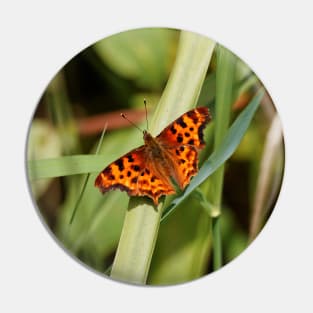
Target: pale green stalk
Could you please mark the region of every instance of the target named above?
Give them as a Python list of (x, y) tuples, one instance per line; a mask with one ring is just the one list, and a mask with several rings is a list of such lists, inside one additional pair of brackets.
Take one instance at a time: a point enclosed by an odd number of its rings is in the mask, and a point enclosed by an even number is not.
[[(191, 32), (182, 32), (178, 49), (177, 58), (168, 82), (157, 108), (150, 123), (150, 131), (152, 135), (156, 135), (170, 122), (189, 109), (195, 106), (211, 59), (215, 43), (204, 37)], [(140, 284), (145, 284), (149, 270), (151, 260), (154, 249), (159, 227), (163, 206), (162, 201), (158, 206), (156, 210), (150, 201), (143, 198), (131, 198), (128, 210), (126, 214), (121, 236), (111, 273), (111, 277), (124, 281)]]
[[(236, 64), (236, 57), (228, 50), (223, 47), (219, 46), (217, 50), (216, 90), (216, 100), (214, 126), (214, 150), (218, 149), (222, 142), (228, 130), (230, 120), (231, 106), (233, 102), (233, 95), (234, 93), (233, 86)], [(221, 207), (224, 173), (224, 165), (222, 165), (210, 178), (207, 184), (209, 184), (209, 193), (208, 198), (215, 208), (212, 212), (213, 262), (213, 266), (215, 270), (222, 266), (222, 244), (220, 222)]]

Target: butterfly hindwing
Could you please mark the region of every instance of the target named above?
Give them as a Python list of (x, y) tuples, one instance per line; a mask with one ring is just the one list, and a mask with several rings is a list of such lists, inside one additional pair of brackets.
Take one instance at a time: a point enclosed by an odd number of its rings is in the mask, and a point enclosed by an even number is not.
[(153, 199), (154, 203), (157, 204), (158, 202), (158, 198), (163, 195), (167, 195), (175, 193), (175, 191), (168, 178), (162, 178), (155, 172), (152, 164), (147, 164), (145, 169), (140, 173), (138, 181), (138, 195), (143, 195), (148, 196)]
[(192, 176), (196, 175), (198, 171), (198, 153), (196, 149), (192, 146), (188, 145), (183, 145), (176, 148), (171, 149), (170, 152), (171, 154), (177, 156), (172, 158), (173, 162), (173, 170), (172, 175), (178, 184), (180, 189), (184, 189), (186, 185), (188, 185)]

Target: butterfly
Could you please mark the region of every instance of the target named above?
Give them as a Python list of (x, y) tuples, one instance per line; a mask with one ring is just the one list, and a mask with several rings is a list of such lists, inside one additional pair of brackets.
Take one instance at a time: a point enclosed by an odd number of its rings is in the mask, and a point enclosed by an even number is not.
[(102, 193), (115, 189), (119, 189), (126, 192), (131, 196), (149, 196), (157, 206), (158, 200), (162, 195), (176, 194), (171, 178), (175, 181), (179, 188), (182, 190), (189, 184), (190, 180), (198, 171), (198, 153), (205, 145), (203, 137), (203, 130), (211, 119), (208, 108), (204, 107), (199, 107), (185, 113), (166, 127), (158, 136), (154, 137), (146, 130), (143, 131), (143, 135), (144, 145), (130, 151), (106, 167), (97, 177), (95, 181), (95, 186), (99, 188)]

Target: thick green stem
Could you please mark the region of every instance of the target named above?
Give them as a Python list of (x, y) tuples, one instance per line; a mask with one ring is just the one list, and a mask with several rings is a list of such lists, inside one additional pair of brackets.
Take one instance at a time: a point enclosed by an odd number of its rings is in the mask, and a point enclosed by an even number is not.
[[(215, 118), (214, 147), (214, 151), (218, 148), (222, 142), (227, 132), (229, 125), (231, 109), (231, 106), (233, 102), (233, 86), (236, 64), (236, 58), (230, 51), (220, 46), (217, 50), (217, 61), (216, 84), (216, 95)], [(209, 199), (217, 210), (212, 218), (213, 251), (213, 266), (215, 270), (222, 266), (222, 245), (220, 223), (221, 202), (223, 185), (224, 171), (224, 164), (211, 176), (210, 183), (210, 194)]]
[[(152, 135), (156, 135), (170, 122), (189, 109), (195, 106), (211, 59), (215, 43), (204, 37), (190, 32), (182, 32), (178, 49), (177, 59), (166, 87), (152, 119), (150, 125), (150, 131)], [(143, 284), (146, 282), (158, 232), (163, 206), (162, 202), (158, 205), (157, 209), (152, 205), (150, 201), (144, 198), (131, 198), (128, 210), (126, 214), (121, 236), (111, 273), (111, 277), (121, 280), (134, 283)]]
[(213, 264), (214, 270), (216, 270), (222, 266), (222, 240), (221, 236), (220, 219), (219, 217), (213, 217), (212, 220), (212, 237), (213, 257)]

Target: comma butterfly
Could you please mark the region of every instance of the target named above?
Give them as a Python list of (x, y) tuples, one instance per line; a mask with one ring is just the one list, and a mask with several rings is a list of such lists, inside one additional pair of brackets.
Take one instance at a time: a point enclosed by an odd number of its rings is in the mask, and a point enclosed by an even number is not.
[(197, 174), (198, 170), (198, 151), (204, 147), (205, 143), (203, 139), (203, 130), (211, 118), (208, 108), (204, 107), (199, 107), (185, 113), (169, 125), (156, 137), (154, 137), (144, 129), (143, 133), (144, 145), (129, 152), (106, 167), (97, 177), (95, 181), (95, 185), (103, 193), (113, 189), (119, 189), (126, 192), (131, 196), (147, 196), (153, 199), (155, 205), (158, 205), (158, 198), (163, 195), (175, 194), (175, 190), (170, 178), (171, 176), (180, 188), (183, 189), (189, 184), (191, 177)]

